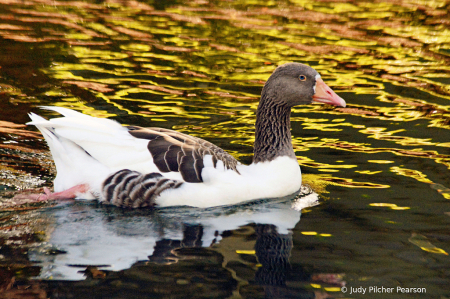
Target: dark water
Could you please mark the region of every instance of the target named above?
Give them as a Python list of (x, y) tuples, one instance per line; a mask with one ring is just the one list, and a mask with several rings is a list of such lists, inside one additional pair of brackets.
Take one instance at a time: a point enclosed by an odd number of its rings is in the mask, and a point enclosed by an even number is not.
[[(450, 298), (450, 175), (450, 27), (450, 1), (401, 0), (381, 1), (261, 1), (90, 1), (0, 0), (0, 233), (0, 298), (201, 298)], [(334, 90), (347, 101), (347, 108), (313, 105), (295, 108), (292, 115), (293, 142), (305, 182), (319, 194), (319, 206), (309, 197), (283, 199), (234, 207), (205, 210), (181, 208), (146, 211), (124, 211), (90, 202), (13, 206), (10, 199), (21, 189), (51, 187), (54, 171), (49, 153), (39, 133), (24, 125), (31, 111), (53, 118), (51, 112), (38, 110), (40, 104), (73, 108), (93, 116), (113, 118), (125, 124), (172, 128), (212, 141), (245, 163), (251, 163), (255, 113), (262, 85), (277, 65), (292, 61), (311, 64)], [(426, 294), (407, 294), (396, 288), (425, 288)], [(351, 288), (366, 288), (365, 294), (351, 293)]]

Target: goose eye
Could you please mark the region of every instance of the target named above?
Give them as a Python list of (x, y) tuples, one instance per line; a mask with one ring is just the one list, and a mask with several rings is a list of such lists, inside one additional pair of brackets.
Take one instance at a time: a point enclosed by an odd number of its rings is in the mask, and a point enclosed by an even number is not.
[(306, 76), (302, 75), (300, 75), (299, 78), (300, 81), (305, 81), (306, 80)]

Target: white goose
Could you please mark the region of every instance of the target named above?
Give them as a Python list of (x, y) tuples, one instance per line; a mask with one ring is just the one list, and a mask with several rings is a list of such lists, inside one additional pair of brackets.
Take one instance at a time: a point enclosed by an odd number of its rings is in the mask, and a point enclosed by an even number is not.
[(47, 120), (33, 113), (29, 114), (32, 120), (29, 124), (35, 125), (42, 133), (49, 146), (57, 168), (57, 175), (54, 181), (55, 194), (46, 189), (44, 194), (25, 195), (28, 199), (39, 201), (69, 198), (97, 199), (122, 207), (141, 207), (187, 205), (197, 207), (206, 207), (234, 204), (253, 199), (282, 197), (297, 192), (301, 186), (301, 172), (292, 147), (290, 128), (290, 113), (293, 106), (318, 102), (345, 107), (346, 103), (324, 83), (319, 74), (309, 66), (298, 63), (288, 63), (277, 68), (265, 84), (257, 111), (255, 130), (254, 156), (252, 165), (243, 165), (222, 149), (207, 141), (168, 129), (123, 126), (113, 120), (94, 118), (69, 109), (56, 107), (43, 107), (61, 113), (64, 117)]

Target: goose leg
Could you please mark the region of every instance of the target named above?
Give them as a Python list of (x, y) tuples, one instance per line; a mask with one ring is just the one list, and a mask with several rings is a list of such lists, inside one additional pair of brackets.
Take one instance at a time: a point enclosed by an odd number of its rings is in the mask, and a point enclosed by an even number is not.
[(30, 203), (37, 202), (66, 199), (71, 199), (75, 198), (78, 194), (87, 192), (89, 190), (89, 186), (85, 184), (80, 184), (82, 185), (77, 185), (64, 191), (52, 193), (48, 188), (44, 187), (44, 194), (19, 194), (14, 196), (13, 200), (18, 200), (20, 201), (15, 203), (17, 204)]

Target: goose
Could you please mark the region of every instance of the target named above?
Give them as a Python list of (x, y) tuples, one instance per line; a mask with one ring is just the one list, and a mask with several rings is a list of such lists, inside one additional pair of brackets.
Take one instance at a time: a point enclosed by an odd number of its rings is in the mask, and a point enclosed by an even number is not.
[(56, 112), (64, 116), (48, 120), (34, 113), (29, 114), (31, 121), (27, 124), (36, 126), (40, 130), (50, 149), (57, 171), (54, 181), (54, 193), (44, 187), (44, 194), (25, 194), (28, 200), (39, 201), (74, 198), (81, 199), (97, 199), (101, 202), (128, 208), (179, 206), (188, 206), (204, 208), (216, 206), (237, 204), (251, 200), (283, 197), (299, 191), (302, 183), (301, 171), (293, 149), (290, 128), (291, 107), (317, 102), (345, 107), (347, 103), (325, 84), (318, 72), (309, 66), (299, 63), (288, 63), (277, 67), (264, 85), (256, 114), (254, 153), (252, 165), (242, 164), (221, 148), (205, 140), (169, 129), (152, 127), (124, 126), (113, 120), (92, 117), (63, 107), (41, 107)]

